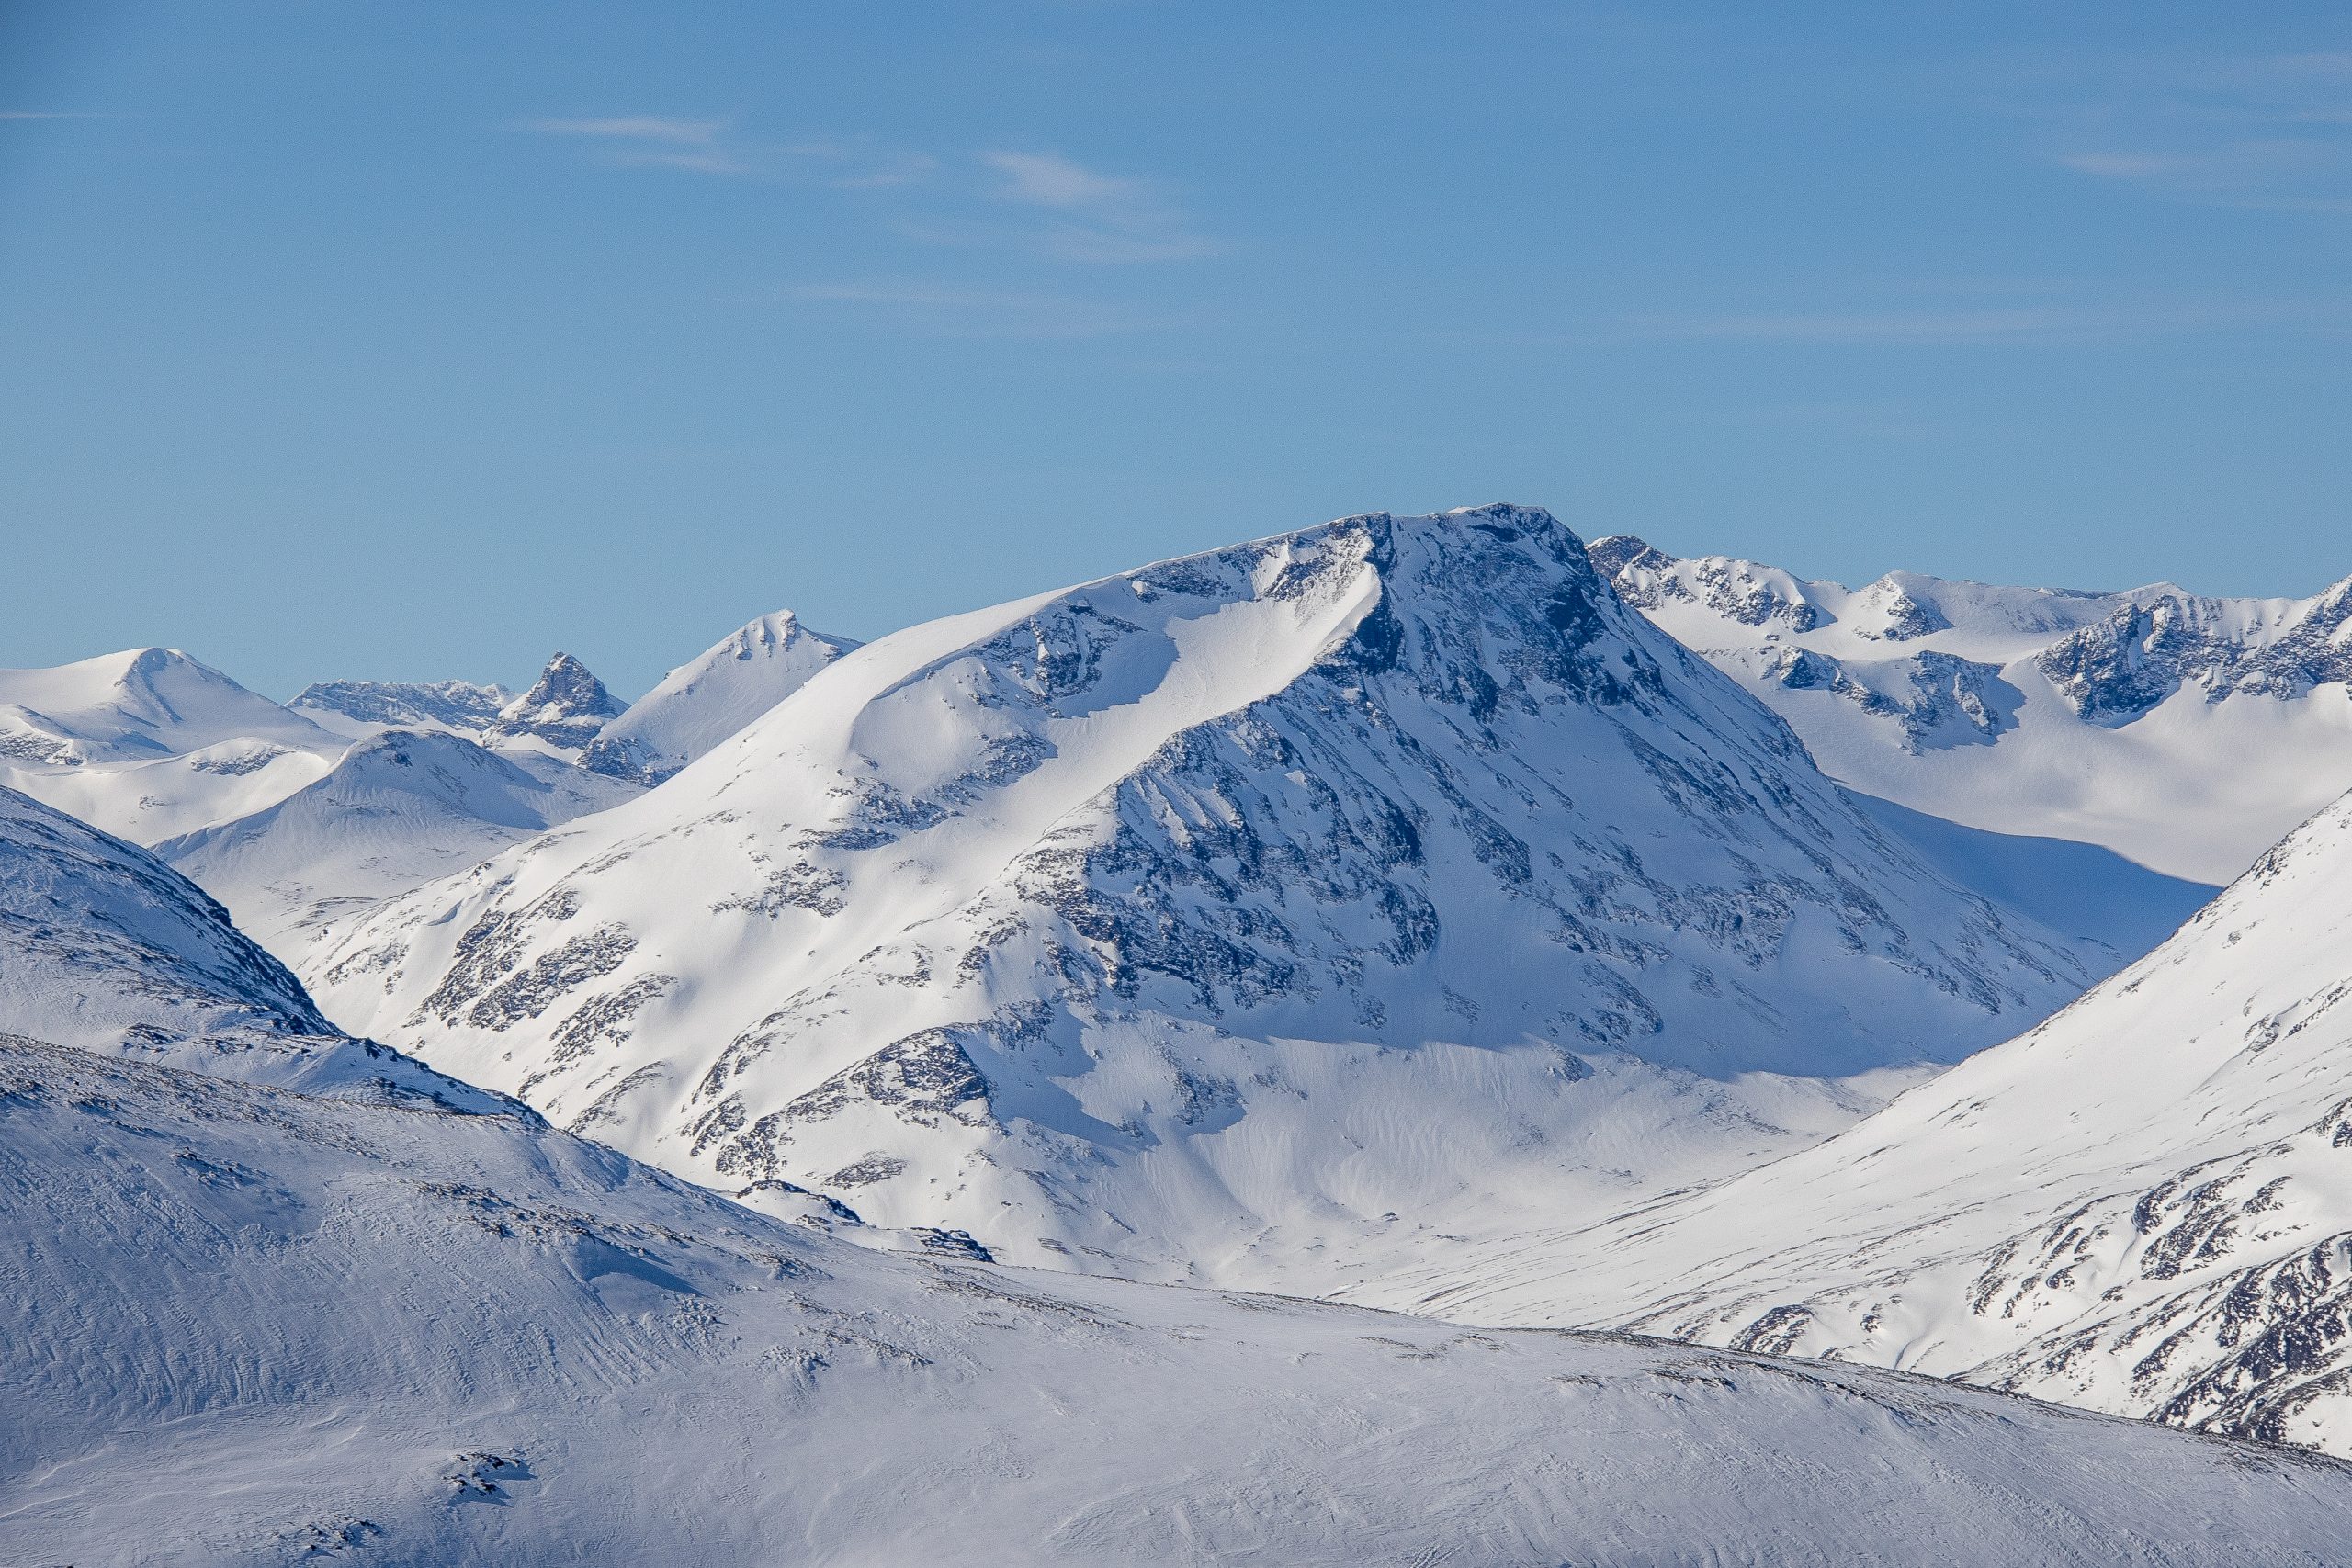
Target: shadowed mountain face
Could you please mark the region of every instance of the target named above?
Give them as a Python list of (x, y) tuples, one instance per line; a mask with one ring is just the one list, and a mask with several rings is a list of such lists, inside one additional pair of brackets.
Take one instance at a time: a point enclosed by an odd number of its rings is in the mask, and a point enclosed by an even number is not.
[(848, 653), (691, 771), (639, 799), (382, 907), (305, 964), (331, 1012), (673, 1168), (729, 1182), (777, 1178), (845, 1195), (884, 1223), (967, 1228), (1001, 1255), (1091, 1268), (1320, 1285), (1351, 1277), (1362, 1259), (1738, 1168), (1851, 1121), (1923, 1061), (1946, 1061), (2030, 1024), (2117, 961), (1959, 888), (1821, 777), (1779, 720), (1618, 600), (1567, 529), (1539, 511), (1498, 506), (1428, 518), (1354, 518), (914, 628)]

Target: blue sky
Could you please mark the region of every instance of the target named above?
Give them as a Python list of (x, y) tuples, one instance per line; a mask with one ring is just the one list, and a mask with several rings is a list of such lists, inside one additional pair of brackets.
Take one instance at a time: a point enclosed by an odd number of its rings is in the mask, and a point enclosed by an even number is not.
[(753, 615), (784, 605), (852, 636), (1343, 513), (1515, 500), (1547, 505), (1586, 535), (1633, 530), (1678, 553), (1737, 552), (1854, 581), (1893, 568), (2090, 587), (2169, 577), (2210, 592), (2309, 593), (2352, 567), (2352, 22), (2340, 6), (1368, 4), (633, 5), (14, 2), (0, 22), (0, 665), (45, 664), (145, 642), (180, 645), (274, 695), (326, 677), (525, 679), (559, 645), (630, 692)]

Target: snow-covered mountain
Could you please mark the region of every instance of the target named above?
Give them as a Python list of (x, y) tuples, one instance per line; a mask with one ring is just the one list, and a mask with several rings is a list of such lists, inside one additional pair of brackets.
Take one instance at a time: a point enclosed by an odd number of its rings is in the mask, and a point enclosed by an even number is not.
[(571, 761), (575, 759), (594, 739), (606, 722), (619, 716), (625, 708), (585, 666), (569, 653), (555, 652), (529, 690), (507, 703), (482, 733), (491, 744), (535, 746)]
[(580, 759), (583, 768), (651, 786), (660, 783), (746, 727), (857, 643), (807, 629), (788, 609), (759, 618), (668, 674), (654, 689), (603, 727)]
[(1630, 1322), (1650, 1332), (1917, 1369), (2100, 1409), (2352, 1451), (2352, 803), (2347, 797), (2291, 835), (2165, 946), (2024, 1037), (1980, 1055), (1819, 1147), (1599, 1231), (1551, 1237), (1476, 1261), (1404, 1299), (1480, 1321)]
[(1616, 599), (1567, 530), (1541, 512), (1497, 506), (1427, 518), (1359, 517), (920, 626), (856, 649), (661, 789), (375, 909), (303, 963), (329, 1014), (662, 1165), (729, 1186), (777, 1178), (843, 1197), (880, 1223), (957, 1227), (1022, 1261), (1324, 1290), (1465, 1235), (1608, 1212), (1657, 1189), (1737, 1170), (1841, 1126), (1922, 1072), (2037, 1021), (2119, 960), (1966, 890), (1824, 779), (1773, 716)]
[(1925, 1541), (1945, 1563), (2321, 1562), (2352, 1528), (2352, 1474), (2339, 1465), (1887, 1374), (1599, 1336), (1490, 1331), (1301, 1302), (1019, 1273), (959, 1259), (876, 1253), (725, 1201), (366, 1043), (325, 1036), (300, 989), (228, 926), (220, 909), (150, 856), (15, 795), (0, 795), (0, 1321), (10, 1396), (0, 1404), (0, 1515), (13, 1560), (239, 1568), (339, 1557), (401, 1563), (650, 1562), (721, 1568), (774, 1562), (1442, 1562), (1899, 1561)]
[(344, 1038), (322, 1018), (287, 968), (233, 928), (221, 907), (152, 855), (13, 791), (0, 790), (0, 1032), (264, 1084), (452, 1103), (494, 1102), (378, 1045)]
[(324, 776), (258, 812), (156, 844), (156, 852), (227, 905), (242, 928), (288, 959), (301, 953), (337, 915), (468, 867), (551, 826), (607, 807), (637, 793), (632, 785), (570, 767), (549, 767), (533, 755), (511, 760), (451, 733), (390, 730), (355, 743)]
[(385, 729), (441, 730), (476, 738), (488, 729), (516, 695), (501, 685), (452, 681), (431, 682), (401, 682), (352, 680), (314, 682), (297, 694), (288, 705), (324, 727), (360, 739)]
[(324, 774), (345, 746), (345, 739), (175, 649), (152, 648), (107, 655), (51, 669), (0, 671), (0, 785), (23, 792), (108, 831), (147, 844), (260, 809)]
[(2096, 842), (2173, 875), (2221, 884), (2352, 782), (2352, 578), (2308, 599), (2223, 599), (2192, 595), (2166, 582), (2114, 594), (2003, 587), (1895, 572), (1858, 590), (1726, 557), (1676, 559), (1626, 535), (1594, 543), (1595, 564), (1659, 626), (1727, 671), (1791, 722), (1826, 773), (1864, 791), (1935, 816), (2002, 832)]

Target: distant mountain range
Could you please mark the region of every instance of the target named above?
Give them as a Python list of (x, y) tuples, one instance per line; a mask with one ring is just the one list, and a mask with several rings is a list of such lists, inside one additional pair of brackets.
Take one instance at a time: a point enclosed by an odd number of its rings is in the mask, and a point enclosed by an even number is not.
[(1976, 828), (2098, 843), (2166, 874), (2215, 884), (2231, 880), (2269, 845), (2352, 783), (2352, 578), (2307, 599), (2225, 599), (2194, 595), (2167, 583), (2112, 593), (2009, 588), (1894, 572), (1858, 591), (1726, 557), (1676, 559), (1628, 536), (1596, 541), (1592, 558), (1623, 597), (1787, 718), (1827, 773), (1864, 792)]

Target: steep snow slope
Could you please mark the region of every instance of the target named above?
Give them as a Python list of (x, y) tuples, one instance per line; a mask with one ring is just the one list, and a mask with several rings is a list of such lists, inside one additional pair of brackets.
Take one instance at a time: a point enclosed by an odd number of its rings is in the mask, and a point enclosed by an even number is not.
[(625, 710), (584, 665), (566, 652), (555, 653), (532, 687), (502, 708), (483, 734), (492, 745), (533, 747), (569, 761), (576, 760), (606, 723)]
[(0, 1038), (0, 1341), (9, 1348), (9, 1399), (0, 1403), (0, 1514), (11, 1555), (30, 1562), (236, 1568), (344, 1557), (365, 1562), (768, 1564), (1653, 1562), (2315, 1565), (2336, 1561), (2352, 1522), (2352, 1471), (2331, 1461), (2093, 1417), (1896, 1375), (1606, 1337), (1473, 1330), (1346, 1308), (1020, 1272), (865, 1252), (736, 1207), (527, 1119), (310, 1098)]
[(856, 643), (806, 629), (790, 611), (780, 611), (753, 621), (692, 660), (671, 671), (654, 689), (601, 728), (580, 760), (586, 769), (649, 785), (659, 784), (750, 724)]
[(1593, 545), (1595, 563), (1659, 626), (1730, 673), (1787, 719), (1831, 776), (1917, 810), (1996, 831), (2088, 840), (2171, 874), (2215, 884), (2232, 879), (2268, 845), (2352, 783), (2352, 578), (2308, 599), (2214, 599), (2163, 583), (2115, 594), (2009, 588), (1894, 572), (1858, 591), (1723, 557), (1679, 560), (1622, 535)]
[(631, 785), (567, 767), (531, 771), (456, 735), (394, 730), (356, 743), (325, 776), (257, 813), (159, 843), (155, 852), (226, 904), (242, 927), (285, 958), (299, 956), (338, 914), (479, 863), (499, 851), (552, 826), (614, 805), (637, 793)]
[(2109, 964), (1958, 888), (1821, 778), (1777, 719), (1615, 600), (1567, 530), (1542, 513), (1499, 506), (1430, 518), (1360, 517), (917, 627), (855, 650), (658, 791), (377, 909), (304, 963), (330, 1014), (670, 1168), (730, 1186), (772, 1176), (843, 1196), (883, 1224), (956, 1226), (1013, 1259), (1323, 1290), (1465, 1235), (1608, 1211), (1657, 1188), (1727, 1173), (1841, 1126), (1919, 1072), (2038, 1020)]
[(453, 1084), (379, 1046), (342, 1038), (320, 1017), (293, 975), (233, 928), (220, 905), (146, 852), (11, 791), (0, 790), (0, 1031), (268, 1084), (489, 1105), (493, 1098)]
[(1477, 1320), (1631, 1322), (1660, 1333), (1904, 1366), (2105, 1409), (2352, 1451), (2352, 798), (2301, 828), (2160, 950), (2024, 1037), (1978, 1055), (1831, 1141), (1710, 1190), (1590, 1234), (1561, 1236), (1429, 1281), (1421, 1303)]
[(500, 713), (517, 695), (500, 685), (451, 681), (434, 682), (398, 682), (366, 681), (336, 681), (313, 683), (296, 694), (288, 706), (335, 731), (359, 739), (386, 729), (441, 730), (477, 738), (496, 721)]
[(322, 775), (345, 744), (343, 739), (175, 649), (145, 649), (104, 656), (52, 669), (0, 671), (0, 786), (20, 790), (106, 829), (143, 843), (257, 810)]

